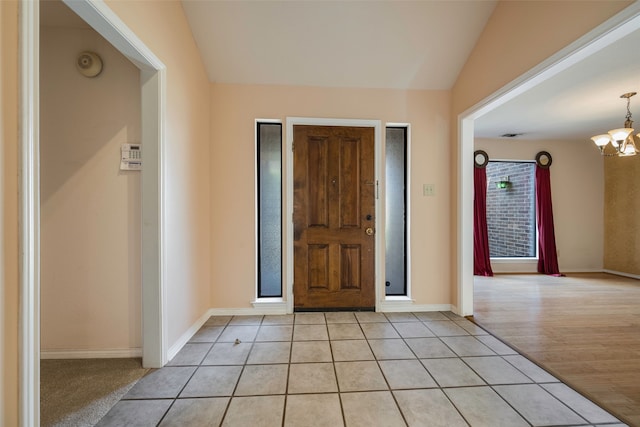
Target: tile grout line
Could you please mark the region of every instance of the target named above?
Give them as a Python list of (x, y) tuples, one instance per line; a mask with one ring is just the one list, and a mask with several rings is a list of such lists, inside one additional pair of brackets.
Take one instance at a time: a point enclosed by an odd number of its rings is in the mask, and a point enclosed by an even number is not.
[[(374, 353), (374, 357), (379, 368), (386, 382), (393, 400), (406, 426), (410, 425), (409, 424), (404, 413), (397, 400), (397, 398), (392, 388), (386, 375), (385, 375), (379, 360)], [(386, 314), (385, 316), (391, 325), (391, 326), (400, 336), (403, 343), (407, 346), (414, 356), (416, 356), (416, 360), (420, 363), (415, 353), (406, 343), (402, 337), (400, 333), (395, 327)], [(425, 367), (425, 371), (427, 371), (427, 375), (435, 381), (428, 372)]]
[[(342, 419), (343, 426), (346, 426), (346, 420), (341, 391), (337, 373), (335, 357), (334, 358), (332, 341), (329, 333), (328, 322), (327, 325), (327, 332), (329, 347), (332, 363), (334, 375), (336, 380), (336, 384), (338, 399), (340, 406), (340, 411)], [(325, 316), (325, 323), (326, 321), (326, 314)], [(353, 316), (355, 317), (355, 313)]]
[[(460, 410), (454, 403), (450, 398), (447, 393), (444, 392), (444, 389), (436, 379), (422, 362), (422, 360), (405, 340), (401, 333), (400, 335), (405, 343), (416, 357), (416, 358), (423, 367), (427, 373), (433, 380), (437, 387), (437, 388), (452, 406), (454, 409), (461, 417), (468, 426), (471, 426), (471, 424)], [(434, 336), (440, 342), (452, 351), (454, 355), (458, 356), (445, 342), (441, 340), (439, 335), (429, 328), (424, 321), (418, 319)]]
[[(344, 324), (357, 324), (362, 335), (385, 382), (387, 390), (391, 395), (404, 423), (408, 425), (407, 419), (398, 402), (397, 398), (381, 365), (382, 361), (396, 361), (417, 360), (430, 378), (434, 381), (436, 387), (404, 388), (395, 389), (395, 391), (410, 390), (421, 390), (434, 389), (439, 390), (467, 424), (472, 425), (445, 391), (449, 389), (466, 388), (488, 388), (529, 425), (535, 424), (521, 413), (497, 391), (496, 387), (502, 386), (535, 385), (586, 423), (580, 423), (576, 425), (597, 425), (590, 422), (567, 403), (542, 386), (542, 384), (566, 384), (553, 376), (557, 381), (548, 381), (538, 382), (532, 376), (528, 375), (512, 362), (506, 359), (506, 356), (518, 356), (522, 357), (544, 372), (550, 375), (547, 371), (529, 360), (516, 350), (514, 354), (501, 354), (480, 340), (476, 334), (459, 325), (468, 334), (463, 336), (473, 338), (480, 344), (486, 347), (494, 354), (488, 355), (479, 355), (461, 356), (440, 338), (451, 336), (447, 335), (440, 336), (428, 327), (427, 322), (419, 318), (414, 313), (410, 314), (417, 318), (417, 322), (401, 320), (394, 322), (386, 314), (381, 313), (387, 322), (363, 322), (353, 313), (356, 322)], [(407, 340), (413, 338), (435, 338), (453, 353), (453, 357), (443, 357), (459, 360), (472, 372), (480, 378), (484, 384), (468, 386), (443, 387), (426, 367), (414, 349), (408, 344)], [(413, 358), (409, 359), (380, 359), (373, 349), (370, 340), (395, 340), (395, 338), (368, 338), (362, 326), (366, 323), (373, 323), (388, 324), (399, 336), (398, 341), (407, 347)], [(476, 358), (480, 359), (494, 357), (506, 363), (525, 378), (531, 381), (526, 383), (515, 383), (491, 384), (463, 358), (471, 359)], [(245, 324), (231, 325), (233, 319), (240, 316), (232, 316), (227, 322), (212, 342), (190, 342), (186, 344), (210, 344), (209, 348), (200, 359), (199, 363), (195, 364), (167, 366), (171, 368), (188, 367), (195, 367), (184, 384), (173, 398), (166, 398), (172, 401), (158, 422), (159, 426), (167, 417), (178, 399), (206, 399), (219, 396), (198, 396), (181, 398), (180, 396), (191, 381), (200, 368), (210, 366), (203, 364), (216, 345), (223, 343), (218, 341), (222, 336), (229, 326), (250, 326), (255, 324)], [(340, 411), (343, 422), (346, 426), (345, 410), (342, 399), (342, 394), (375, 392), (378, 390), (363, 390), (341, 391), (334, 354), (334, 341), (352, 341), (359, 340), (359, 338), (332, 339), (329, 331), (330, 325), (326, 317), (326, 313), (321, 312), (332, 364), (340, 406)], [(239, 373), (220, 419), (221, 426), (229, 412), (232, 401), (238, 388), (241, 379), (250, 357), (258, 342), (258, 337), (264, 326), (285, 326), (289, 324), (265, 325), (265, 316), (261, 316), (260, 321), (257, 325), (257, 329), (244, 359)], [(291, 377), (291, 366), (295, 364), (292, 360), (294, 339), (296, 327), (307, 323), (296, 324), (296, 314), (294, 313), (292, 324), (291, 334), (288, 341), (279, 341), (280, 337), (276, 337), (276, 341), (271, 340), (263, 341), (272, 343), (289, 342), (289, 347), (281, 425), (285, 427), (289, 392), (289, 384)], [(395, 326), (399, 323), (418, 323), (425, 327), (434, 337), (420, 337), (404, 336)], [(121, 398), (122, 401), (144, 401), (165, 400), (164, 398), (130, 399)], [(310, 392), (306, 393), (297, 393), (294, 395), (325, 394), (335, 394), (332, 392)], [(260, 394), (240, 397), (254, 397), (279, 396), (279, 394)], [(445, 315), (446, 321), (456, 324), (455, 320)], [(255, 365), (278, 365), (279, 363), (259, 363)], [(604, 426), (617, 424), (611, 422), (596, 424)], [(303, 340), (299, 342), (325, 341), (321, 340)], [(441, 357), (430, 357), (426, 359), (444, 359)], [(596, 404), (596, 406), (608, 413), (605, 409)], [(320, 362), (298, 362), (302, 363), (324, 363)], [(359, 362), (357, 360), (343, 362)], [(459, 335), (451, 335), (452, 338)], [(492, 336), (489, 332), (487, 336)], [(338, 325), (343, 323), (334, 323)]]
[[(230, 396), (228, 401), (224, 412), (220, 420), (220, 426), (222, 426), (229, 412), (236, 391), (243, 373), (247, 364), (249, 356), (254, 346), (255, 341), (260, 330), (261, 324), (264, 317), (263, 317), (259, 325), (250, 347), (243, 364), (242, 363), (241, 369)], [(228, 323), (220, 334), (216, 339), (216, 344), (220, 337), (226, 329), (226, 327), (231, 325), (231, 323), (236, 316), (232, 316)], [(232, 344), (235, 344), (235, 340)]]

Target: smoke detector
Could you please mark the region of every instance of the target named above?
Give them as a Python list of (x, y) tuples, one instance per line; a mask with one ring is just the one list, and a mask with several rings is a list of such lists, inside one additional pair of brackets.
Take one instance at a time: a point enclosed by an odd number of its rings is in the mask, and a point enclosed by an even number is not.
[(87, 51), (80, 53), (77, 59), (76, 65), (79, 72), (86, 77), (92, 78), (97, 76), (101, 73), (103, 66), (102, 60), (98, 54), (94, 52)]

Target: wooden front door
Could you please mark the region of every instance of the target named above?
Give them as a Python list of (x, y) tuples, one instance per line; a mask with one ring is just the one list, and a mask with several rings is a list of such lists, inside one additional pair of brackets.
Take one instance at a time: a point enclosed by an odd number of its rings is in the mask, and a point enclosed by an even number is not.
[(343, 309), (375, 309), (375, 284), (374, 263), (375, 235), (374, 128), (354, 127), (310, 126), (295, 125), (294, 130), (294, 213), (294, 306), (296, 310)]

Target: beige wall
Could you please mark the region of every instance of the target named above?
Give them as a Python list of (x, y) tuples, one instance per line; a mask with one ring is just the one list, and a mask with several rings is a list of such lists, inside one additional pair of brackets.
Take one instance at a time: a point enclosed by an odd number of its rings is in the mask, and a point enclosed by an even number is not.
[[(211, 158), (211, 193), (213, 200), (211, 239), (212, 290), (211, 307), (230, 308), (249, 307), (255, 296), (255, 149), (254, 124), (256, 118), (284, 120), (288, 116), (327, 118), (380, 119), (383, 125), (387, 122), (410, 123), (412, 136), (411, 183), (411, 253), (414, 261), (411, 272), (415, 304), (449, 304), (449, 267), (450, 263), (449, 208), (450, 189), (448, 179), (449, 91), (414, 91), (235, 85), (211, 84), (211, 129), (212, 135)], [(422, 197), (422, 183), (436, 184), (436, 197)]]
[(453, 87), (453, 107), (456, 112), (461, 112), (490, 95), (579, 38), (627, 6), (632, 1), (584, 0), (569, 1), (561, 0), (542, 1), (532, 0), (522, 1), (500, 1), (494, 11)]
[(0, 369), (0, 426), (18, 426), (18, 272), (18, 185), (17, 181), (18, 165), (17, 151), (18, 147), (18, 35), (18, 3), (14, 1), (0, 1), (0, 188)]
[[(167, 241), (165, 273), (167, 288), (167, 300), (171, 302), (167, 309), (168, 325), (168, 342), (171, 346), (209, 307), (209, 143), (209, 83), (179, 1), (149, 2), (129, 2), (109, 1), (108, 4), (160, 59), (167, 67), (167, 92), (166, 131), (167, 157), (166, 176), (167, 190), (165, 194)], [(3, 173), (2, 202), (3, 206), (2, 245), (3, 270), (1, 286), (2, 298), (2, 379), (2, 425), (18, 426), (18, 341), (18, 268), (17, 217), (18, 171), (17, 148), (18, 111), (17, 107), (18, 69), (18, 3), (13, 1), (0, 1), (1, 23), (0, 29), (2, 52), (2, 147)]]
[[(477, 43), (452, 89), (451, 139), (450, 174), (453, 189), (457, 188), (458, 172), (458, 126), (457, 117), (466, 110), (489, 96), (614, 15), (632, 2), (629, 1), (501, 1), (496, 7)], [(452, 301), (457, 301), (457, 266), (455, 262), (450, 265), (452, 278), (451, 295)], [(456, 221), (451, 221), (452, 259), (457, 259), (457, 230)], [(455, 196), (451, 200), (451, 217), (456, 218), (458, 214), (458, 204)]]
[[(552, 155), (551, 182), (555, 233), (559, 267), (562, 272), (570, 272), (601, 271), (603, 267), (603, 204), (604, 184), (603, 161), (598, 149), (589, 141), (533, 141), (502, 139), (476, 139), (474, 148), (485, 150), (492, 160), (534, 160), (537, 153), (541, 151), (547, 151)], [(537, 261), (532, 263), (508, 263), (492, 262), (493, 272), (537, 272)]]
[(640, 155), (628, 158), (605, 158), (605, 208), (604, 213), (605, 223), (604, 269), (640, 276)]
[[(59, 350), (108, 350), (141, 348), (141, 340), (140, 171), (119, 171), (121, 143), (140, 143), (140, 72), (135, 66), (92, 29), (42, 27), (40, 40), (40, 124), (41, 196), (41, 348), (43, 352)], [(75, 68), (77, 54), (87, 50), (96, 52), (101, 56), (104, 66), (102, 73), (93, 79), (82, 76)]]
[(165, 212), (165, 274), (167, 310), (168, 345), (172, 345), (210, 308), (210, 260), (209, 241), (210, 231), (209, 148), (210, 137), (209, 132), (209, 83), (198, 51), (179, 1), (148, 2), (144, 1), (118, 1), (110, 0), (106, 3), (167, 67), (166, 98), (166, 137), (165, 178), (166, 190), (164, 194)]
[[(432, 199), (413, 194), (414, 212), (423, 213), (422, 217), (414, 215), (414, 250), (425, 257), (412, 275), (423, 283), (414, 283), (421, 302), (428, 300), (455, 301), (456, 206), (457, 154), (457, 115), (622, 9), (628, 2), (591, 1), (587, 2), (500, 2), (453, 90), (450, 110), (447, 93), (433, 94), (437, 99), (411, 99), (400, 91), (378, 97), (392, 101), (389, 106), (368, 102), (376, 90), (361, 99), (347, 95), (354, 91), (342, 90), (343, 96), (329, 96), (331, 89), (306, 101), (308, 112), (297, 109), (300, 100), (292, 97), (305, 91), (288, 90), (283, 93), (262, 89), (263, 97), (253, 100), (246, 92), (237, 102), (229, 97), (235, 94), (209, 84), (178, 2), (124, 2), (108, 0), (108, 4), (168, 67), (167, 78), (167, 208), (168, 244), (166, 272), (169, 302), (169, 342), (173, 343), (208, 307), (229, 306), (246, 306), (253, 295), (253, 237), (244, 232), (237, 236), (230, 232), (234, 212), (244, 220), (236, 224), (253, 224), (252, 209), (247, 213), (236, 210), (252, 206), (253, 153), (242, 144), (253, 144), (253, 118), (277, 114), (279, 118), (289, 114), (319, 116), (340, 114), (394, 121), (409, 121), (423, 128), (419, 139), (426, 146), (413, 156), (412, 166), (418, 175), (412, 191), (419, 193), (422, 182), (436, 184), (437, 196)], [(2, 332), (2, 420), (6, 426), (17, 426), (17, 330), (17, 134), (17, 2), (0, 1), (2, 61), (2, 91), (3, 219)], [(234, 118), (242, 126), (236, 135), (228, 126), (224, 132), (234, 138), (224, 141), (211, 134), (212, 149), (209, 157), (209, 124), (215, 127), (217, 115)], [(237, 256), (235, 267), (249, 270), (238, 275), (241, 282), (225, 282), (231, 272), (218, 258), (225, 250)], [(219, 95), (231, 101), (228, 109), (242, 107), (248, 111), (234, 114), (219, 103), (209, 113), (209, 101)], [(225, 188), (219, 178), (231, 182), (222, 171), (242, 179)], [(230, 197), (232, 185), (249, 194), (238, 192), (240, 202)], [(428, 243), (433, 236), (437, 242), (447, 241), (444, 248)], [(226, 165), (233, 165), (251, 177), (246, 178)], [(238, 286), (238, 299), (230, 295), (232, 286)], [(331, 99), (343, 101), (344, 105), (326, 105)], [(427, 128), (437, 132), (435, 137), (424, 133)], [(228, 163), (216, 156), (230, 154)], [(423, 109), (431, 113), (415, 117)], [(430, 268), (439, 266), (437, 273), (430, 272)], [(429, 150), (435, 147), (441, 150), (436, 154)], [(209, 160), (213, 177), (209, 181)], [(214, 273), (210, 278), (209, 262)], [(273, 98), (279, 94), (288, 98)], [(209, 239), (213, 246), (210, 254)]]

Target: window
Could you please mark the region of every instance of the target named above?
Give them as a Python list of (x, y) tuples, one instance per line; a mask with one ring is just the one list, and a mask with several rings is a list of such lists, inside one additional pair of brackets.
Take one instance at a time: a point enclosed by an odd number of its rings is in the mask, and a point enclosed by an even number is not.
[(407, 257), (406, 232), (406, 198), (407, 176), (407, 127), (386, 127), (386, 146), (385, 150), (386, 160), (385, 170), (386, 176), (386, 198), (385, 202), (386, 212), (386, 232), (385, 236), (386, 244), (385, 250), (386, 296), (400, 296), (407, 295), (406, 261)]
[[(490, 253), (490, 258), (536, 258), (535, 182), (535, 163), (515, 161), (490, 161), (486, 167), (487, 179), (487, 219)], [(496, 184), (501, 181), (509, 181), (502, 189)]]
[(258, 270), (258, 298), (282, 297), (282, 125), (278, 123), (271, 123), (257, 122), (257, 174), (258, 254), (257, 266)]

